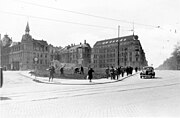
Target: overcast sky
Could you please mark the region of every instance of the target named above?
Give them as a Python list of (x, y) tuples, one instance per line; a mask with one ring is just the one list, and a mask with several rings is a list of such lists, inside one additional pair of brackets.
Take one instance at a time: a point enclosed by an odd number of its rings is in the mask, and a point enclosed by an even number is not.
[[(139, 36), (139, 39), (146, 54), (149, 65), (153, 64), (156, 67), (163, 63), (164, 60), (170, 57), (175, 45), (180, 39), (180, 17), (179, 13), (180, 9), (180, 0), (37, 0), (0, 0), (0, 33), (2, 36), (7, 33), (14, 41), (21, 41), (22, 36), (25, 32), (25, 28), (28, 20), (30, 28), (30, 33), (33, 38), (40, 40), (42, 39), (55, 46), (61, 46), (63, 47), (73, 43), (78, 44), (86, 40), (93, 47), (96, 41), (105, 39), (116, 38), (118, 35), (118, 25), (120, 25), (120, 36), (132, 35), (133, 23), (134, 21), (134, 26), (135, 34)], [(160, 28), (156, 27), (160, 26)]]

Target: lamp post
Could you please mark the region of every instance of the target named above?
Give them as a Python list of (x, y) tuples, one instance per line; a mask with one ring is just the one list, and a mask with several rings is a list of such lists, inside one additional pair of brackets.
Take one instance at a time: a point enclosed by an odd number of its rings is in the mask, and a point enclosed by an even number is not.
[(125, 64), (124, 65), (126, 68), (126, 63), (127, 59), (126, 61), (127, 57), (126, 59), (127, 53), (127, 48), (125, 48), (124, 59)]
[(36, 80), (36, 76), (37, 66), (37, 61), (40, 60), (36, 57), (34, 58), (35, 64), (35, 71), (34, 76), (35, 74), (35, 78)]
[(119, 53), (120, 43), (119, 39), (120, 33), (120, 26), (118, 26), (118, 68), (119, 66), (119, 62), (120, 64), (119, 59)]

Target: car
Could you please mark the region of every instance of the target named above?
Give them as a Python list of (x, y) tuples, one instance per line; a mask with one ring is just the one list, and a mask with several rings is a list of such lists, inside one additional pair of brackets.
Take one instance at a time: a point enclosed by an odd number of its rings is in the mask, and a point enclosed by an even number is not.
[(152, 66), (145, 66), (144, 68), (143, 66), (142, 72), (140, 74), (140, 78), (155, 78), (155, 74), (154, 69)]

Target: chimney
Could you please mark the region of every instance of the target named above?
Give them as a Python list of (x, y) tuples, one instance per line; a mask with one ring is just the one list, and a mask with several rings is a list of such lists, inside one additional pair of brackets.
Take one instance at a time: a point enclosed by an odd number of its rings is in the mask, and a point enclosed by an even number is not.
[(84, 40), (84, 44), (86, 44), (86, 40)]

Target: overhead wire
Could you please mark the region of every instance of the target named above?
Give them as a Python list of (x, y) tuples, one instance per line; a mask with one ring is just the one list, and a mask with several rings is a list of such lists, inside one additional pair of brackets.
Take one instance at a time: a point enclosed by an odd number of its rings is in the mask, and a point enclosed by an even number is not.
[(1, 13), (10, 14), (11, 15), (22, 16), (34, 18), (43, 20), (52, 21), (65, 23), (79, 25), (92, 27), (103, 28), (115, 30), (117, 29), (112, 27), (102, 26), (98, 25), (86, 24), (75, 22), (67, 21), (56, 19), (41, 17), (35, 16), (24, 14), (17, 13), (5, 11), (2, 11), (0, 10)]
[(132, 21), (133, 22), (130, 21), (118, 19), (107, 17), (95, 15), (81, 12), (70, 10), (59, 8), (57, 8), (49, 6), (39, 4), (25, 1), (19, 0), (14, 0), (25, 4), (27, 4), (40, 7), (51, 9), (59, 11), (62, 11), (71, 13), (76, 14), (83, 15), (91, 17), (93, 17), (106, 20), (117, 21), (130, 24), (134, 23), (134, 24), (148, 27), (159, 28), (159, 26), (152, 25), (140, 23)]

